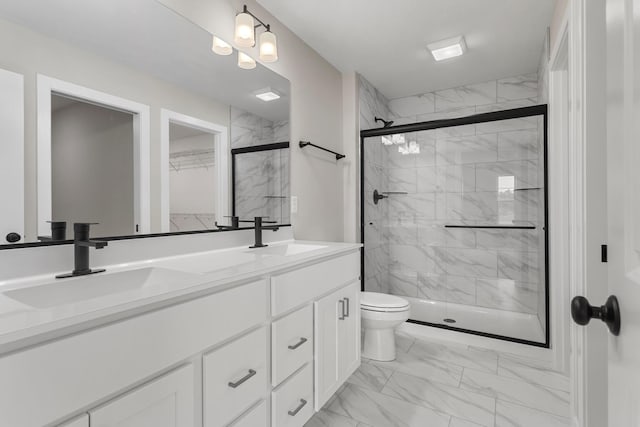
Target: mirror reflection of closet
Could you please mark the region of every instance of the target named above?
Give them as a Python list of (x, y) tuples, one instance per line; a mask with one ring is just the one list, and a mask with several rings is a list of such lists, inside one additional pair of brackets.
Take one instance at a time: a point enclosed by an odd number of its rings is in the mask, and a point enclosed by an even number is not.
[(218, 219), (216, 211), (216, 197), (218, 190), (216, 179), (216, 161), (215, 136), (210, 133), (175, 123), (170, 123), (169, 158), (170, 208), (170, 232), (215, 229), (215, 223)]
[[(58, 95), (51, 94), (51, 117), (52, 217), (53, 221), (82, 222), (97, 222), (92, 233), (98, 236), (128, 235), (135, 233), (134, 202), (134, 114)], [(67, 238), (71, 238), (72, 227), (67, 227)]]

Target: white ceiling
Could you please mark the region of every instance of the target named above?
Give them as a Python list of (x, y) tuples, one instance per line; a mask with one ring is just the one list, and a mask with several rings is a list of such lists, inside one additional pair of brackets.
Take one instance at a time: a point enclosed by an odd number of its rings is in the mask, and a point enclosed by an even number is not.
[[(547, 27), (550, 23), (556, 0), (312, 0), (292, 1), (288, 0), (256, 0), (332, 64), (342, 71), (357, 71), (390, 99), (536, 71), (542, 51)], [(463, 57), (436, 63), (426, 49), (428, 43), (464, 34), (469, 50)]]
[[(154, 0), (116, 0), (94, 1), (62, 0), (31, 0), (27, 1), (0, 1), (0, 26), (4, 19), (20, 24), (37, 32), (147, 73), (206, 97), (247, 110), (273, 121), (286, 119), (289, 115), (289, 81), (260, 64), (254, 70), (241, 70), (236, 66), (237, 55), (221, 56), (211, 53), (211, 34)], [(271, 87), (284, 95), (280, 100), (268, 103), (257, 99), (253, 93), (266, 87)]]

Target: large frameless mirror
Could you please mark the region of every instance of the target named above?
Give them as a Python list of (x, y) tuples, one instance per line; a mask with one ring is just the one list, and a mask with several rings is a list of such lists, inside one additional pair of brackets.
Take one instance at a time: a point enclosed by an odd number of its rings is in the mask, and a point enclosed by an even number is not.
[[(232, 192), (235, 177), (231, 176), (231, 149), (289, 141), (289, 81), (258, 63), (253, 71), (238, 68), (236, 51), (227, 57), (212, 53), (212, 35), (156, 0), (125, 1), (85, 2), (36, 0), (0, 3), (0, 86), (4, 95), (0, 102), (0, 123), (3, 135), (0, 193), (4, 201), (0, 224), (0, 248), (25, 243), (41, 243), (72, 238), (72, 222), (98, 222), (91, 234), (97, 237), (136, 236), (159, 233), (216, 230), (216, 222), (224, 224), (235, 208)], [(277, 196), (288, 202), (288, 149), (279, 153), (280, 183)], [(259, 197), (275, 196), (274, 190), (267, 185)], [(281, 223), (289, 222), (287, 214), (271, 215)], [(264, 171), (276, 164), (265, 157)], [(266, 98), (257, 96), (266, 92), (277, 95)]]

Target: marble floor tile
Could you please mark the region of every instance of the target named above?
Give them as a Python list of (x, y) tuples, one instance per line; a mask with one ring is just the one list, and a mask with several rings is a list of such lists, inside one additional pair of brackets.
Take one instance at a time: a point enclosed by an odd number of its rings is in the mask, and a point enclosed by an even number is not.
[(363, 363), (347, 381), (351, 384), (376, 391), (381, 391), (391, 376), (393, 371), (378, 365), (369, 363)]
[(571, 427), (570, 419), (514, 404), (498, 400), (496, 407), (496, 427), (538, 427), (542, 426), (547, 427)]
[(358, 427), (358, 422), (350, 418), (346, 417), (324, 410), (320, 410), (306, 423), (304, 427)]
[(375, 427), (422, 427), (426, 426), (433, 427), (448, 427), (450, 416), (434, 411), (430, 409), (379, 393), (352, 385), (348, 385), (338, 396), (328, 408), (329, 411), (352, 418)]
[(415, 338), (405, 333), (396, 330), (395, 336), (396, 344), (397, 349), (401, 350), (404, 352), (408, 352), (410, 348), (413, 344), (415, 342)]
[(502, 377), (497, 375), (470, 369), (465, 369), (460, 386), (462, 389), (472, 391), (505, 401), (518, 404), (540, 410), (544, 410), (559, 416), (568, 416), (570, 398), (569, 393), (563, 391), (546, 388), (538, 384)]
[(563, 391), (569, 392), (570, 388), (570, 384), (568, 376), (548, 369), (532, 366), (526, 363), (513, 358), (505, 357), (501, 355), (498, 362), (498, 375), (501, 376), (539, 384), (546, 387)]
[(419, 358), (431, 358), (440, 360), (463, 367), (468, 368), (495, 373), (497, 372), (497, 354), (463, 346), (457, 346), (435, 342), (416, 341), (410, 351), (414, 355)]
[(458, 386), (463, 372), (463, 368), (445, 361), (434, 359), (418, 354), (414, 353), (413, 348), (407, 353), (398, 352), (395, 361), (387, 362), (369, 361), (369, 363), (378, 365), (388, 369), (401, 372), (428, 379), (432, 381), (454, 386)]
[(435, 410), (489, 427), (494, 427), (495, 399), (480, 394), (441, 384), (422, 378), (396, 372), (391, 377), (384, 387), (382, 393), (394, 397), (405, 400), (411, 403), (418, 404)]

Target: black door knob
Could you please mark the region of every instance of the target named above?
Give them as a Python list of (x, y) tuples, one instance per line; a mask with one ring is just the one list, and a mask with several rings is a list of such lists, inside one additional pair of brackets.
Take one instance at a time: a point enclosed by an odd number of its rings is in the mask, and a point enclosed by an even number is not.
[(616, 297), (612, 295), (607, 300), (605, 305), (599, 307), (590, 305), (588, 300), (582, 296), (577, 296), (572, 299), (571, 304), (571, 314), (574, 321), (580, 325), (587, 325), (592, 318), (597, 318), (606, 323), (610, 331), (613, 335), (618, 336), (620, 332), (620, 311), (618, 301)]
[(9, 232), (5, 237), (7, 242), (11, 243), (15, 243), (21, 240), (21, 236), (17, 233), (13, 232)]

